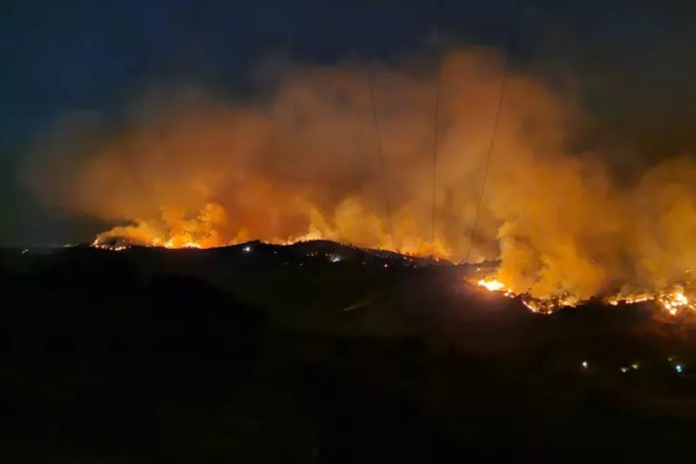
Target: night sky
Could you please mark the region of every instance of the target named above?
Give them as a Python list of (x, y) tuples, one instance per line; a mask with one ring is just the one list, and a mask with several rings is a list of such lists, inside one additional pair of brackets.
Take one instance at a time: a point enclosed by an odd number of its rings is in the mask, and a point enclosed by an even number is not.
[(256, 0), (251, 2), (186, 0), (52, 1), (9, 1), (0, 2), (0, 206), (3, 212), (0, 224), (0, 244), (16, 246), (71, 242), (85, 239), (104, 226), (40, 207), (18, 179), (18, 167), (42, 136), (65, 114), (97, 114), (116, 124), (133, 97), (151, 89), (197, 85), (233, 101), (262, 98), (273, 90), (273, 71), (280, 77), (287, 62), (326, 66), (345, 61), (374, 59), (383, 62), (402, 62), (409, 59), (436, 60), (438, 49), (433, 40), (439, 15), (440, 50), (465, 45), (485, 45), (505, 50), (513, 30), (511, 65), (540, 76), (554, 86), (572, 82), (595, 121), (580, 134), (575, 143), (591, 149), (594, 144), (618, 146), (638, 163), (648, 165), (666, 154), (696, 152), (696, 3), (685, 1), (621, 1), (591, 0), (568, 2), (553, 0), (440, 0), (440, 13), (434, 0)]

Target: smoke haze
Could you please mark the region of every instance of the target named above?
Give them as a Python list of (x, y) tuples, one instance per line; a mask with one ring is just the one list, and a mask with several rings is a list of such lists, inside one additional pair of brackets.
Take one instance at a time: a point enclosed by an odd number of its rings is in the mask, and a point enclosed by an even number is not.
[[(540, 298), (567, 293), (578, 299), (640, 290), (653, 291), (687, 279), (696, 261), (692, 237), (696, 237), (696, 165), (681, 153), (628, 179), (611, 169), (618, 155), (610, 150), (577, 153), (572, 142), (579, 129), (594, 124), (570, 90), (562, 94), (534, 76), (511, 72), (507, 80), (476, 232), (471, 241), (503, 78), (504, 58), (492, 48), (466, 48), (446, 54), (439, 69), (426, 70), (409, 67), (372, 68), (384, 163), (383, 177), (370, 98), (369, 68), (362, 62), (332, 67), (296, 67), (284, 76), (272, 98), (253, 104), (230, 104), (202, 91), (153, 94), (134, 103), (132, 117), (115, 129), (86, 117), (60, 124), (41, 144), (22, 171), (22, 177), (44, 204), (110, 222), (116, 227), (100, 237), (122, 237), (134, 243), (175, 246), (218, 246), (251, 239), (280, 242), (309, 238), (323, 238), (368, 247), (382, 247), (422, 255), (435, 254), (455, 260), (501, 260), (497, 276), (510, 290)], [(433, 160), (435, 83), (441, 77), (438, 159), (435, 189), (435, 244), (431, 242), (433, 203)]]

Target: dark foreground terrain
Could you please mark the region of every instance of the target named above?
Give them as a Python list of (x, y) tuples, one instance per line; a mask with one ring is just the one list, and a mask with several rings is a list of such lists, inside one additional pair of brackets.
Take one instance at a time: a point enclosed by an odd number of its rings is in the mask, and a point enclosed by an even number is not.
[(247, 463), (343, 463), (482, 461), (503, 458), (538, 462), (585, 459), (655, 460), (665, 462), (689, 460), (696, 448), (696, 351), (689, 326), (658, 323), (650, 306), (615, 308), (591, 305), (551, 316), (530, 315), (518, 302), (483, 292), (462, 282), (462, 277), (477, 270), (318, 242), (279, 248), (258, 243), (208, 251), (137, 249), (115, 252), (80, 247), (61, 250), (5, 250), (0, 256), (0, 356), (0, 462), (83, 463)]

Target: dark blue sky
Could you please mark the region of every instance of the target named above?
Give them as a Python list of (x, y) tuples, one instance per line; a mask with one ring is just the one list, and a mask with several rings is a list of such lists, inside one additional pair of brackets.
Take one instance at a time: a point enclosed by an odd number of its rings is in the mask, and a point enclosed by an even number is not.
[[(33, 244), (81, 239), (89, 229), (81, 219), (62, 217), (39, 207), (16, 179), (17, 166), (32, 144), (66, 111), (94, 111), (115, 118), (131, 97), (153, 86), (198, 85), (230, 98), (248, 98), (260, 92), (253, 70), (263, 63), (287, 60), (319, 65), (369, 57), (397, 61), (410, 56), (436, 56), (431, 40), (436, 22), (436, 2), (429, 0), (270, 0), (240, 1), (170, 0), (58, 1), (6, 0), (0, 4), (0, 202), (3, 212), (0, 224), (0, 244)], [(519, 8), (513, 22), (518, 31), (513, 51), (513, 64), (539, 74), (553, 82), (556, 77), (571, 75), (577, 82), (586, 104), (597, 118), (596, 135), (583, 143), (604, 142), (623, 146), (648, 160), (664, 151), (685, 151), (696, 147), (696, 8), (687, 1), (622, 1), (590, 0), (570, 2), (555, 0), (441, 0), (441, 45), (482, 44), (504, 49), (509, 37), (512, 12)]]

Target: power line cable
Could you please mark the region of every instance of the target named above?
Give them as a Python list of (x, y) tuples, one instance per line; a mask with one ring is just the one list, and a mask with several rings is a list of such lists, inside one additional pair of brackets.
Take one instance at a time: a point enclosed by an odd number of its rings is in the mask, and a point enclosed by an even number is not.
[[(386, 173), (386, 169), (382, 145), (382, 139), (376, 102), (374, 86), (373, 63), (373, 58), (368, 65), (368, 81), (372, 113), (377, 145), (377, 155), (382, 179), (385, 208), (387, 213), (390, 241), (393, 247), (394, 243), (393, 227), (389, 189), (389, 185)], [(372, 54), (374, 57), (374, 50)]]
[(481, 209), (489, 172), (490, 163), (495, 146), (495, 142), (505, 93), (507, 85), (510, 57), (516, 37), (516, 32), (517, 16), (520, 15), (522, 10), (521, 5), (522, 1), (520, 0), (513, 6), (513, 10), (511, 15), (510, 34), (509, 33), (505, 57), (503, 63), (503, 73), (495, 115), (489, 143), (479, 195), (478, 202), (470, 238), (469, 248), (467, 253), (467, 257), (465, 262), (469, 262), (472, 252)]
[(432, 190), (431, 233), (431, 256), (435, 256), (435, 227), (436, 205), (437, 168), (438, 156), (439, 130), (439, 113), (440, 99), (441, 77), (441, 65), (439, 45), (439, 26), (441, 5), (441, 1), (437, 0), (436, 5), (434, 41), (435, 47), (438, 54), (437, 71), (437, 75), (435, 81), (434, 127), (433, 148)]

